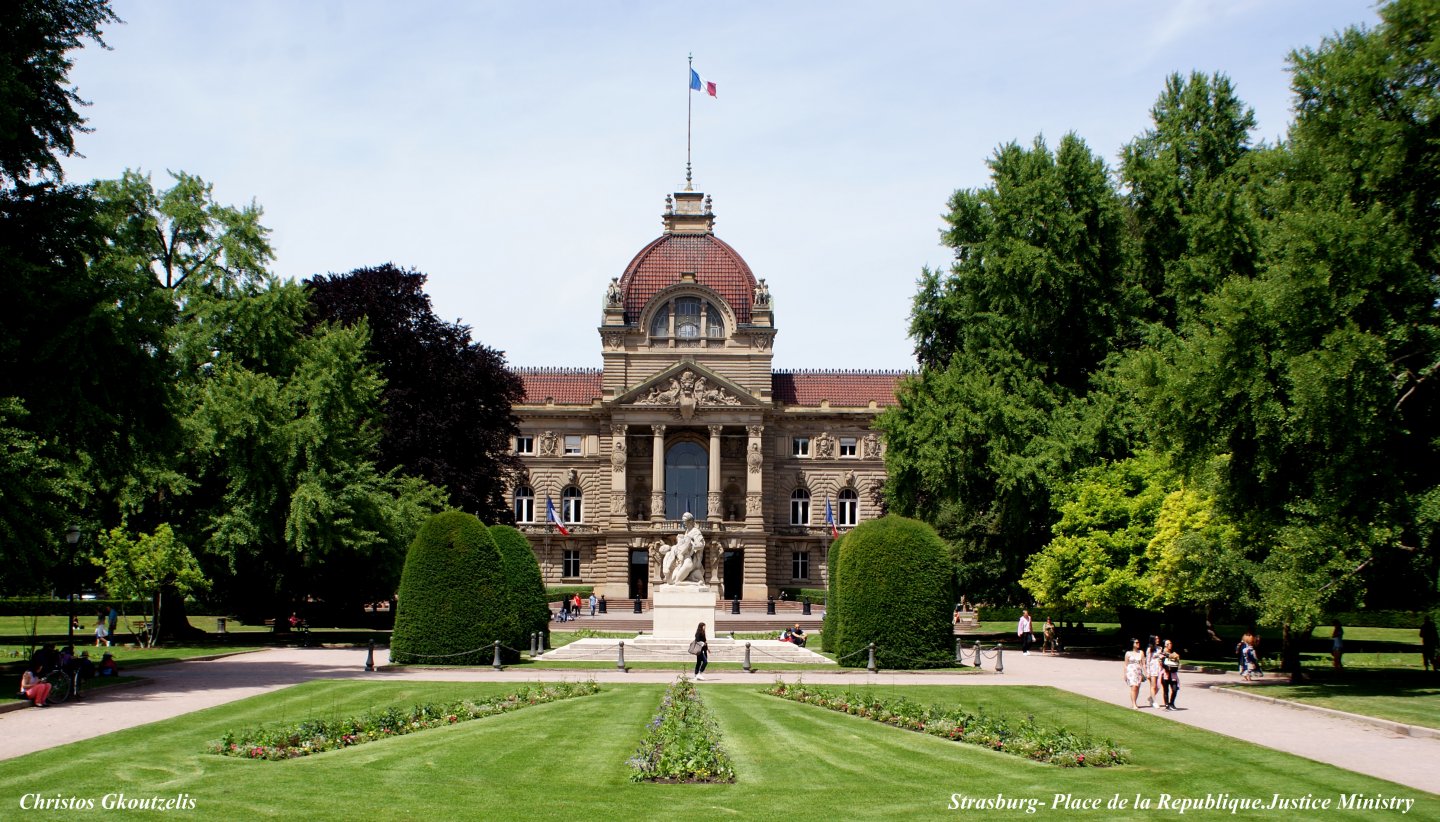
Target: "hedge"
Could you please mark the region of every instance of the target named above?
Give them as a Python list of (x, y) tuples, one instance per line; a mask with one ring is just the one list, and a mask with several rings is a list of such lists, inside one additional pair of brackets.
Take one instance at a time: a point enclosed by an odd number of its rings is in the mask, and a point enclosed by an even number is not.
[(546, 586), (545, 593), (547, 601), (558, 601), (562, 598), (569, 599), (575, 594), (580, 594), (582, 600), (588, 600), (588, 596), (594, 591), (594, 585), (561, 585), (557, 586)]
[(542, 647), (548, 647), (550, 612), (542, 574), (529, 541), (522, 533), (512, 526), (497, 524), (489, 527), (489, 531), (500, 553), (504, 567), (507, 587), (506, 602), (506, 620), (513, 625), (512, 640), (501, 640), (514, 648), (528, 647), (532, 632), (540, 632), (543, 638)]
[(953, 664), (952, 617), (955, 593), (953, 569), (945, 544), (932, 527), (920, 521), (892, 515), (863, 523), (845, 536), (835, 567), (835, 597), (830, 611), (840, 611), (839, 634), (834, 653), (849, 665), (864, 664), (864, 648), (875, 642), (877, 664), (888, 669), (910, 669)]
[(398, 594), (398, 605), (390, 652), (391, 661), (398, 664), (431, 664), (476, 665), (492, 661), (492, 642), (503, 637), (506, 588), (502, 557), (487, 528), (475, 516), (455, 510), (433, 515), (425, 521), (407, 553)]
[(821, 629), (820, 643), (821, 650), (832, 653), (840, 647), (841, 625), (843, 618), (843, 612), (836, 589), (836, 571), (842, 544), (849, 532), (835, 539), (831, 544), (827, 556), (827, 586), (825, 600), (826, 606)]
[[(67, 599), (43, 598), (8, 598), (0, 599), (0, 616), (68, 616), (70, 604)], [(151, 604), (142, 600), (137, 601), (106, 599), (94, 599), (84, 600), (77, 598), (74, 602), (74, 613), (84, 620), (87, 616), (109, 611), (112, 606), (121, 614), (137, 615), (145, 613)]]

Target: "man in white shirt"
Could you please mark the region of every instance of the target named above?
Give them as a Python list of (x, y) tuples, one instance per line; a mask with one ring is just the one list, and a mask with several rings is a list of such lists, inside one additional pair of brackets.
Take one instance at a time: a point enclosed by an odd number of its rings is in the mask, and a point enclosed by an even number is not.
[(1017, 624), (1017, 633), (1021, 646), (1023, 655), (1028, 655), (1033, 639), (1032, 628), (1032, 622), (1028, 610), (1022, 610), (1022, 614)]

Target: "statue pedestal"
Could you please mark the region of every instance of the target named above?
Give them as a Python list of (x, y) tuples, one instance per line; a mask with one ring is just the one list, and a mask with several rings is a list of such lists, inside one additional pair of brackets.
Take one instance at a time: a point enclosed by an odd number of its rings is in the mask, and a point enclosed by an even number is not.
[(713, 638), (715, 634), (716, 604), (715, 591), (709, 587), (695, 584), (684, 584), (676, 585), (662, 584), (652, 588), (653, 620), (653, 636), (658, 639), (676, 639), (693, 640), (698, 623), (704, 622), (707, 627), (707, 635)]

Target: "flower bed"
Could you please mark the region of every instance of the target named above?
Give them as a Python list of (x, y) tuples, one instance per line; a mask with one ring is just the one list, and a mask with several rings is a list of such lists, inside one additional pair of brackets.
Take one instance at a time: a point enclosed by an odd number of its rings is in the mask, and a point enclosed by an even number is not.
[(902, 696), (883, 698), (872, 695), (776, 681), (764, 693), (869, 719), (902, 728), (984, 747), (1064, 767), (1104, 767), (1123, 764), (1129, 760), (1129, 751), (1108, 740), (1099, 740), (1060, 728), (1043, 728), (1036, 725), (1031, 717), (1015, 722), (979, 711), (971, 712), (961, 708), (920, 705)]
[(591, 681), (582, 683), (532, 684), (510, 694), (479, 702), (464, 700), (442, 704), (426, 703), (407, 709), (393, 708), (365, 713), (361, 716), (335, 720), (313, 719), (287, 725), (267, 726), (227, 733), (210, 747), (210, 753), (251, 759), (280, 760), (300, 757), (508, 712), (535, 705), (597, 693), (598, 685)]
[(727, 783), (735, 781), (734, 769), (728, 755), (721, 746), (721, 735), (717, 724), (700, 699), (693, 682), (683, 676), (666, 690), (658, 712), (648, 725), (636, 754), (629, 761), (632, 781), (707, 783)]

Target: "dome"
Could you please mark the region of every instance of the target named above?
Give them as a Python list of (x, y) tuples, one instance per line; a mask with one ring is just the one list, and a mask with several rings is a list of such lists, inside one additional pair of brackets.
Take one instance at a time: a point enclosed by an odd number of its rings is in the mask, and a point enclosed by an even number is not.
[(740, 324), (750, 324), (752, 303), (757, 282), (749, 266), (731, 246), (709, 233), (665, 234), (646, 246), (632, 259), (619, 280), (625, 324), (637, 324), (647, 304), (659, 292), (682, 281), (681, 272), (694, 272), (696, 283), (714, 291), (726, 302)]

